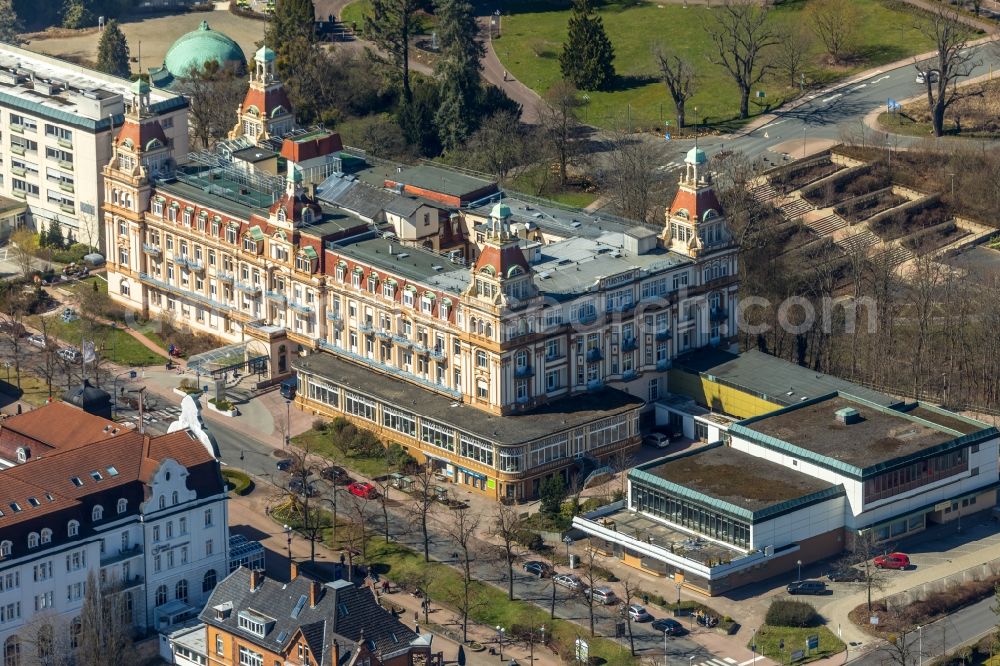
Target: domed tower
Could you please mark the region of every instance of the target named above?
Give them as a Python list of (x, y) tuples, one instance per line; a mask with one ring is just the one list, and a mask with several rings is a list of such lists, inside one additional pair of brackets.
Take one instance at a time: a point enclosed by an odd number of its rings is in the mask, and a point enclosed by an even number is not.
[(695, 258), (705, 253), (728, 247), (731, 239), (707, 166), (708, 161), (705, 152), (695, 146), (685, 156), (685, 171), (679, 182), (679, 188), (672, 203), (666, 212), (666, 222), (661, 238), (667, 249)]
[(501, 307), (515, 304), (537, 296), (538, 292), (533, 280), (533, 274), (526, 258), (519, 245), (519, 239), (510, 232), (511, 209), (506, 205), (498, 202), (493, 208), (490, 215), (489, 229), (485, 241), (485, 245), (472, 269), (472, 281), (466, 292), (470, 296), (486, 300)]
[(264, 45), (257, 51), (254, 58), (254, 68), (247, 93), (243, 102), (237, 110), (238, 118), (237, 124), (229, 134), (229, 138), (233, 139), (245, 136), (256, 144), (269, 138), (284, 135), (291, 131), (295, 124), (292, 107), (282, 83), (275, 78), (275, 52)]
[(148, 314), (145, 290), (133, 277), (150, 270), (148, 264), (150, 258), (140, 250), (147, 241), (145, 216), (150, 207), (155, 176), (170, 172), (173, 166), (170, 144), (158, 119), (149, 109), (150, 87), (145, 81), (139, 79), (131, 85), (131, 98), (123, 124), (112, 142), (112, 157), (103, 169), (104, 201), (102, 212), (105, 245), (107, 249), (109, 294), (142, 310), (144, 317)]

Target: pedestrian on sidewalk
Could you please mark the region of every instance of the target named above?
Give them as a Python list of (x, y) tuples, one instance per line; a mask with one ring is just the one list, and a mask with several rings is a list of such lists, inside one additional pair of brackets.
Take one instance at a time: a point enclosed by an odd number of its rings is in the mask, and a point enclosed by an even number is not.
[(508, 81), (508, 74), (507, 70), (504, 70), (503, 77), (503, 81), (506, 82)]

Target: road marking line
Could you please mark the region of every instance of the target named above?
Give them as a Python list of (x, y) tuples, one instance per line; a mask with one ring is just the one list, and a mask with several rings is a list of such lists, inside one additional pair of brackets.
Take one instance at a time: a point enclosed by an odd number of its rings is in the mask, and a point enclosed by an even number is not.
[(728, 663), (733, 665), (738, 664), (736, 660), (730, 657), (726, 657), (722, 658)]
[(881, 77), (870, 82), (873, 84), (875, 84), (883, 80), (889, 79), (891, 75), (885, 75)]
[(749, 666), (754, 663), (755, 663), (756, 657), (753, 657), (752, 659), (742, 662), (737, 666)]
[(851, 88), (852, 91), (862, 89), (868, 86), (868, 85), (863, 83), (853, 87), (854, 88)]
[(822, 100), (824, 102), (829, 102), (843, 95), (841, 94), (843, 93), (837, 93), (829, 97)]

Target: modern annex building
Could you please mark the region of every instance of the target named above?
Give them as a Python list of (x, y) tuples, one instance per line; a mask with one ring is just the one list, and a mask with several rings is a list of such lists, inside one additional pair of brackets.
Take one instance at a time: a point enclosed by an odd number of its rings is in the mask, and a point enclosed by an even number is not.
[(807, 563), (833, 556), (852, 546), (856, 533), (870, 530), (876, 542), (886, 542), (923, 530), (928, 524), (948, 522), (995, 504), (998, 484), (998, 431), (994, 427), (920, 403), (904, 403), (888, 406), (836, 391), (731, 424), (720, 442), (642, 465), (630, 472), (627, 499), (575, 520), (574, 525), (590, 535), (592, 546), (633, 566), (713, 594), (794, 569), (797, 561)]
[(196, 616), (218, 582), (228, 575), (228, 525), (227, 492), (214, 451), (195, 431), (184, 429), (158, 437), (119, 428), (117, 424), (58, 401), (6, 421), (0, 430), (4, 451), (17, 450), (12, 466), (0, 470), (0, 638), (5, 664), (25, 663), (43, 635), (67, 637), (66, 649), (72, 649), (81, 627), (80, 615), (89, 576), (118, 596), (123, 617), (141, 631), (164, 629)]
[(293, 130), (263, 122), (290, 111), (274, 75), (273, 53), (263, 48), (255, 56), (254, 76), (232, 137), (212, 153), (200, 154), (166, 174), (151, 168), (173, 158), (152, 139), (163, 133), (145, 90), (136, 90), (105, 172), (105, 227), (109, 240), (109, 292), (115, 300), (150, 317), (162, 316), (244, 347), (248, 363), (275, 379), (298, 372), (298, 405), (319, 415), (345, 416), (410, 450), (420, 460), (430, 460), (443, 477), (496, 497), (516, 499), (536, 496), (541, 480), (553, 474), (590, 473), (619, 452), (639, 445), (639, 410), (666, 391), (666, 374), (676, 354), (709, 345), (728, 345), (735, 320), (736, 258), (702, 150), (689, 152), (679, 191), (662, 227), (654, 228), (503, 197), (491, 181), (426, 166), (410, 168), (367, 164), (355, 153), (346, 153), (330, 132)]
[[(27, 205), (14, 223), (26, 223), (40, 232), (56, 219), (73, 240), (105, 249), (101, 211), (104, 201), (102, 170), (111, 157), (111, 140), (123, 124), (126, 102), (132, 95), (130, 82), (67, 62), (6, 44), (0, 44), (0, 127), (4, 128), (0, 149), (0, 195)], [(149, 98), (146, 111), (157, 118), (160, 129), (157, 139), (177, 155), (186, 155), (188, 148), (187, 102), (183, 97), (164, 91), (155, 91)], [(0, 238), (10, 232), (0, 227)]]

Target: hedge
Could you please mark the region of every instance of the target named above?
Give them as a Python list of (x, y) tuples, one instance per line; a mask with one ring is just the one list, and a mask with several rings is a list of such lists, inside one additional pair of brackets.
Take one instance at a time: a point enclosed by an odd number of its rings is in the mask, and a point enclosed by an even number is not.
[(223, 469), (222, 474), (230, 488), (230, 490), (236, 494), (241, 496), (249, 494), (253, 488), (253, 483), (250, 477), (245, 473), (241, 471), (233, 469)]

